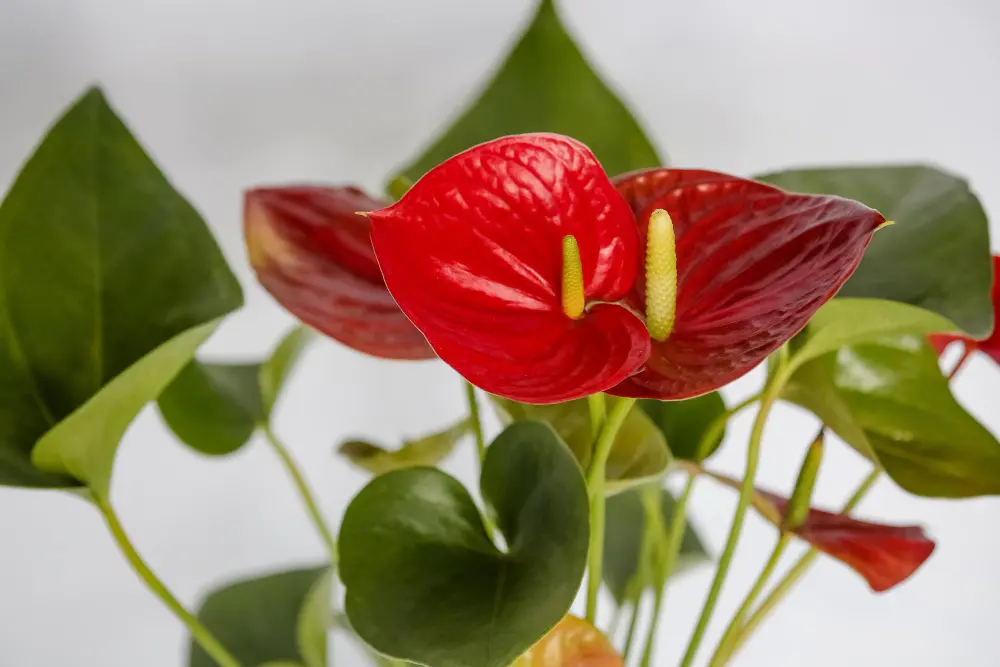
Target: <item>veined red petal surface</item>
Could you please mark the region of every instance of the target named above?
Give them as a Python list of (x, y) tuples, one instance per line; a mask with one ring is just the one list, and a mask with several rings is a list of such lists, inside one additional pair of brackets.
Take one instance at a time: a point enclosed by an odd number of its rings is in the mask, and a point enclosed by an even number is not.
[[(467, 150), (430, 171), (394, 206), (370, 213), (373, 244), (388, 288), (411, 321), (422, 331), (441, 358), (472, 382), (489, 392), (523, 402), (550, 403), (570, 400), (608, 389), (628, 377), (647, 359), (650, 343), (643, 322), (626, 308), (609, 303), (623, 299), (633, 288), (641, 261), (638, 234), (630, 208), (611, 183), (590, 150), (571, 138), (546, 134), (508, 136)], [(564, 236), (573, 234), (579, 245), (587, 310), (579, 320), (568, 317), (561, 308), (562, 250)]]
[[(1000, 364), (1000, 330), (995, 326), (991, 336), (985, 340), (979, 341), (962, 336), (946, 335), (935, 335), (929, 336), (930, 343), (940, 355), (951, 342), (961, 341), (965, 344), (967, 349), (981, 351), (991, 357), (996, 363)], [(1000, 311), (1000, 281), (998, 277), (1000, 273), (1000, 256), (993, 256), (993, 265), (994, 281), (992, 289), (992, 297), (995, 322)]]
[[(659, 207), (672, 216), (677, 241), (678, 295), (674, 330), (665, 342), (653, 342), (651, 355), (643, 370), (607, 392), (614, 395), (666, 399), (689, 398), (716, 389), (745, 374), (805, 326), (812, 314), (836, 293), (857, 266), (874, 230), (885, 221), (879, 213), (855, 201), (829, 196), (811, 196), (788, 193), (769, 185), (714, 172), (695, 170), (655, 169), (627, 174), (615, 179), (616, 186), (629, 202), (638, 223), (640, 238), (644, 240), (650, 214)], [(644, 299), (641, 275), (632, 298), (639, 307)]]
[(428, 359), (436, 356), (423, 336), (407, 319), (386, 289), (371, 244), (368, 220), (355, 213), (383, 207), (387, 202), (373, 199), (354, 187), (289, 186), (255, 188), (245, 194), (245, 235), (250, 261), (261, 283), (282, 306), (309, 326), (359, 351), (378, 357), (393, 359)]
[[(810, 509), (804, 524), (792, 532), (819, 550), (841, 561), (863, 576), (874, 591), (883, 592), (906, 580), (928, 559), (936, 546), (927, 536), (920, 526), (896, 526), (859, 521), (848, 516), (815, 509)], [(781, 516), (786, 513), (787, 499), (765, 491), (758, 491), (759, 495), (774, 504)]]

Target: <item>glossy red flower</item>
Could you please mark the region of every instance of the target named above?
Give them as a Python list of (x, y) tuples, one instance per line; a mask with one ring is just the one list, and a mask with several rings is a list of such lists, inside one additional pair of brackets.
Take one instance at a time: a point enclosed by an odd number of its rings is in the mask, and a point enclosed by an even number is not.
[[(819, 550), (846, 564), (863, 577), (874, 591), (883, 592), (906, 580), (928, 559), (934, 550), (935, 544), (919, 526), (898, 526), (866, 522), (854, 519), (849, 516), (810, 508), (804, 523), (792, 532)], [(787, 499), (765, 491), (757, 492), (773, 505), (783, 518), (787, 507)]]
[[(996, 363), (1000, 364), (1000, 330), (995, 325), (993, 332), (989, 338), (979, 341), (967, 337), (951, 335), (935, 335), (929, 336), (931, 344), (940, 355), (949, 344), (956, 341), (961, 341), (965, 346), (966, 352), (980, 351), (992, 358)], [(994, 281), (992, 289), (992, 297), (995, 322), (1000, 311), (1000, 281), (998, 277), (1000, 273), (1000, 256), (993, 256), (993, 267)]]
[[(797, 195), (747, 180), (706, 171), (654, 170), (623, 176), (613, 185), (590, 150), (573, 139), (548, 133), (504, 137), (469, 149), (429, 171), (396, 205), (370, 213), (374, 246), (387, 286), (405, 313), (424, 334), (441, 358), (482, 389), (516, 400), (539, 403), (560, 402), (603, 391), (617, 395), (680, 399), (711, 391), (746, 373), (805, 325), (811, 314), (836, 292), (857, 265), (872, 233), (885, 219), (862, 204), (834, 197)], [(654, 343), (644, 326), (643, 240), (651, 213), (658, 208), (670, 214), (676, 239), (676, 316), (668, 339)], [(576, 237), (582, 265), (582, 313), (562, 307), (563, 243), (566, 236)]]
[(280, 304), (309, 326), (359, 351), (382, 358), (399, 359), (427, 359), (436, 356), (423, 336), (402, 313), (385, 286), (371, 244), (368, 220), (355, 213), (385, 207), (389, 202), (374, 199), (353, 187), (289, 186), (254, 188), (245, 194), (245, 234), (250, 262), (262, 284)]

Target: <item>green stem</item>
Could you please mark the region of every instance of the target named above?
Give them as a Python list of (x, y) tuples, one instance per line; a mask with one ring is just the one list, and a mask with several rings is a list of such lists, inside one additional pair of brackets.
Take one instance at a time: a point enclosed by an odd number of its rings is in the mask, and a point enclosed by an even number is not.
[(719, 561), (716, 573), (699, 619), (684, 656), (681, 667), (691, 667), (713, 614), (730, 567), (741, 534), (744, 521), (754, 490), (754, 480), (760, 456), (761, 442), (765, 423), (785, 383), (785, 366), (782, 364), (762, 395), (760, 408), (752, 428), (748, 447), (746, 468), (735, 513), (727, 541)]
[(773, 574), (790, 540), (790, 534), (782, 532), (770, 556), (756, 581), (732, 619), (721, 639), (714, 654), (709, 663), (709, 667), (721, 667), (727, 663), (734, 653), (736, 640), (743, 627), (745, 621), (753, 606)]
[(619, 398), (603, 426), (595, 444), (593, 453), (587, 473), (587, 486), (590, 498), (590, 520), (591, 524), (588, 569), (586, 608), (586, 619), (594, 625), (596, 618), (597, 600), (602, 576), (605, 511), (605, 501), (604, 486), (607, 460), (616, 436), (626, 417), (636, 402), (635, 398)]
[(605, 394), (601, 393), (593, 394), (588, 397), (588, 404), (591, 428), (595, 443), (599, 435), (607, 415)]
[(652, 574), (650, 570), (659, 537), (657, 531), (662, 529), (661, 522), (656, 520), (656, 516), (644, 511), (644, 524), (635, 572), (626, 587), (626, 596), (632, 605), (632, 615), (624, 647), (623, 658), (626, 662), (632, 648), (639, 617), (641, 599), (644, 589), (651, 580)]
[[(806, 574), (820, 553), (814, 548), (808, 551), (794, 564), (754, 612), (736, 637), (730, 652), (730, 658), (736, 653), (780, 602), (784, 599), (797, 582)], [(867, 476), (841, 510), (841, 514), (849, 514), (861, 501), (873, 486), (880, 476), (881, 470), (876, 468)]]
[(479, 408), (476, 396), (476, 391), (474, 385), (466, 381), (466, 394), (469, 411), (469, 420), (475, 439), (480, 467), (481, 469), (485, 459), (486, 453), (486, 448)]
[(134, 570), (148, 587), (188, 629), (193, 638), (212, 659), (221, 667), (241, 667), (239, 661), (234, 658), (205, 626), (181, 604), (156, 576), (138, 554), (125, 532), (110, 502), (101, 498), (95, 497), (95, 503), (101, 512), (118, 547)]
[(637, 595), (632, 606), (632, 614), (622, 654), (623, 661), (627, 664), (629, 656), (631, 652), (636, 634), (637, 627), (640, 614), (641, 591), (639, 596)]
[(278, 438), (268, 424), (262, 424), (261, 428), (272, 448), (278, 456), (292, 480), (306, 508), (309, 517), (320, 535), (328, 550), (330, 562), (333, 567), (337, 568), (337, 549), (336, 542), (325, 521), (320, 511), (317, 503), (299, 467), (288, 450)]
[(669, 578), (676, 564), (686, 529), (686, 507), (693, 490), (697, 475), (691, 474), (681, 495), (675, 505), (674, 512), (669, 531), (666, 537), (665, 552), (655, 577), (654, 604), (646, 641), (640, 667), (649, 667), (655, 647), (655, 638), (667, 589)]

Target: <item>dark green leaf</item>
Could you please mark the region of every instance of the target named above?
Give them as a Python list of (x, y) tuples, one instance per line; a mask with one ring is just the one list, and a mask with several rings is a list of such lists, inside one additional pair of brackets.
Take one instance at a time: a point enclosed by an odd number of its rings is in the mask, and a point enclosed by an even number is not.
[(407, 468), (374, 478), (351, 503), (345, 515), (340, 536), (341, 574), (347, 589), (345, 606), (352, 626), (361, 638), (383, 654), (433, 667), (506, 667), (554, 626), (566, 614), (578, 590), (587, 558), (589, 527), (587, 492), (580, 468), (571, 453), (547, 425), (535, 422), (520, 422), (507, 428), (488, 449), (481, 482), (482, 497), (491, 508), (510, 550), (502, 552), (489, 540), (478, 509), (460, 482), (432, 468)]
[(992, 269), (987, 218), (981, 205), (964, 180), (932, 167), (908, 166), (855, 167), (796, 170), (770, 174), (758, 178), (788, 190), (799, 192), (834, 194), (863, 202), (897, 223), (876, 233), (858, 269), (838, 294), (842, 297), (865, 297), (893, 300), (921, 307), (946, 317), (974, 337), (986, 337), (993, 328), (993, 312), (991, 303)]
[(298, 326), (282, 340), (269, 360), (263, 363), (237, 364), (216, 364), (191, 361), (158, 398), (158, 406), (167, 424), (179, 439), (202, 454), (223, 455), (236, 451), (246, 443), (260, 424), (267, 422), (285, 380), (311, 338), (311, 330)]
[(840, 348), (837, 352), (814, 359), (797, 370), (785, 387), (783, 397), (813, 412), (836, 433), (863, 455), (881, 465), (900, 486), (917, 495), (939, 497), (963, 497), (1000, 494), (1000, 443), (955, 401), (946, 378), (940, 372), (937, 356), (924, 336), (883, 337), (876, 341)]
[[(90, 485), (97, 494), (105, 494), (116, 446), (129, 422), (184, 366), (221, 317), (243, 303), (240, 289), (200, 216), (170, 185), (95, 88), (76, 102), (52, 128), (25, 165), (0, 208), (0, 396), (0, 484), (57, 487)], [(36, 471), (29, 459), (37, 441), (48, 433), (35, 450), (34, 464), (47, 472)]]
[[(331, 595), (332, 573), (328, 566), (279, 573), (232, 583), (213, 592), (206, 598), (197, 615), (210, 632), (246, 667), (274, 663), (302, 664), (306, 667), (326, 667), (327, 636), (331, 623)], [(216, 663), (193, 641), (189, 655), (189, 667), (216, 667)]]
[[(665, 472), (671, 461), (667, 440), (662, 432), (642, 410), (633, 409), (628, 415), (618, 432), (607, 462), (606, 489), (609, 493), (615, 493), (658, 477)], [(551, 425), (567, 444), (583, 468), (588, 467), (594, 442), (587, 399), (581, 399), (558, 404), (544, 405), (526, 404), (491, 395), (491, 399), (504, 423), (526, 420), (542, 421)], [(619, 399), (608, 396), (607, 403), (609, 413)]]
[(338, 452), (358, 467), (377, 475), (401, 468), (420, 466), (435, 466), (453, 451), (458, 442), (471, 431), (471, 423), (467, 418), (440, 432), (417, 439), (405, 442), (402, 447), (396, 450), (388, 450), (365, 441), (357, 440), (346, 441), (339, 446)]
[[(642, 538), (646, 518), (640, 489), (631, 489), (606, 500), (606, 525), (603, 570), (603, 578), (618, 604), (622, 605), (629, 597), (631, 583), (643, 590), (653, 586), (653, 563), (648, 561), (643, 571), (647, 576), (634, 579), (639, 569)], [(672, 573), (674, 576), (710, 559), (699, 537), (688, 523)], [(662, 526), (668, 529), (674, 518), (675, 500), (666, 489), (661, 489), (661, 502)], [(666, 540), (665, 534), (660, 537)]]
[[(502, 136), (530, 132), (553, 132), (575, 137), (592, 149), (608, 173), (613, 175), (641, 168), (657, 166), (663, 163), (627, 108), (592, 69), (561, 23), (551, 0), (543, 0), (532, 22), (479, 97), (425, 152), (399, 174), (403, 182), (413, 182), (429, 170), (453, 155), (473, 146)], [(394, 190), (397, 196), (401, 188), (395, 186)]]
[[(698, 450), (707, 431), (715, 425), (726, 413), (726, 406), (721, 396), (717, 391), (698, 397), (680, 401), (663, 401), (644, 399), (638, 401), (638, 405), (642, 410), (664, 434), (668, 446), (674, 457), (685, 460), (698, 461)], [(725, 430), (724, 423), (707, 444), (706, 452), (701, 452), (703, 460), (708, 458), (718, 449), (724, 438)]]

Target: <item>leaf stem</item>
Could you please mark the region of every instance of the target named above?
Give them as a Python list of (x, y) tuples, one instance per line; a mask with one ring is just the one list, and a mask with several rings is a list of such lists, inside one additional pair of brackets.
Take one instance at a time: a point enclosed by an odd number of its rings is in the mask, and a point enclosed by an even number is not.
[(601, 429), (607, 417), (606, 401), (604, 393), (598, 393), (588, 396), (588, 404), (591, 428), (595, 443), (600, 434)]
[(595, 625), (598, 593), (602, 575), (605, 510), (605, 499), (604, 488), (607, 460), (618, 432), (628, 414), (636, 402), (635, 398), (620, 398), (616, 402), (603, 426), (595, 444), (593, 453), (587, 473), (587, 486), (590, 498), (590, 544), (589, 551), (586, 608), (586, 620)]
[(623, 649), (622, 656), (623, 661), (627, 664), (628, 658), (631, 653), (636, 633), (639, 618), (640, 616), (641, 592), (635, 596), (632, 608), (632, 613)]
[(713, 614), (735, 553), (745, 518), (754, 490), (754, 480), (760, 456), (761, 442), (766, 421), (786, 381), (785, 361), (787, 355), (779, 355), (779, 368), (763, 392), (759, 410), (753, 425), (748, 446), (746, 468), (737, 505), (727, 541), (720, 559), (711, 587), (695, 629), (690, 640), (680, 667), (691, 667)]
[(469, 422), (474, 435), (480, 467), (481, 469), (486, 455), (486, 449), (479, 407), (476, 395), (475, 386), (465, 380), (466, 397), (469, 411)]
[(331, 565), (336, 569), (338, 557), (336, 542), (324, 519), (313, 494), (310, 489), (299, 467), (293, 458), (290, 452), (278, 438), (271, 428), (269, 424), (263, 423), (260, 427), (269, 443), (281, 461), (292, 480), (297, 490), (310, 518), (326, 547), (328, 551)]
[(963, 344), (963, 353), (947, 376), (949, 382), (954, 379), (957, 374), (964, 366), (971, 356), (974, 350), (969, 344)]
[(668, 533), (665, 540), (660, 540), (663, 547), (662, 561), (658, 562), (654, 578), (654, 604), (641, 663), (641, 667), (649, 667), (655, 647), (655, 638), (660, 619), (663, 602), (665, 598), (669, 579), (676, 564), (686, 529), (686, 507), (694, 487), (696, 475), (690, 474), (684, 489), (674, 506), (674, 512)]
[[(796, 584), (808, 571), (820, 553), (817, 549), (812, 548), (799, 558), (754, 612), (735, 638), (729, 653), (730, 658), (734, 656), (760, 625)], [(862, 482), (842, 508), (841, 514), (849, 514), (864, 498), (881, 475), (881, 469), (875, 468)]]
[(133, 569), (147, 586), (188, 629), (193, 638), (220, 667), (242, 667), (239, 662), (192, 613), (186, 610), (183, 606), (157, 577), (139, 555), (126, 534), (110, 502), (94, 494), (94, 499), (118, 547)]

